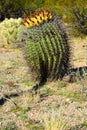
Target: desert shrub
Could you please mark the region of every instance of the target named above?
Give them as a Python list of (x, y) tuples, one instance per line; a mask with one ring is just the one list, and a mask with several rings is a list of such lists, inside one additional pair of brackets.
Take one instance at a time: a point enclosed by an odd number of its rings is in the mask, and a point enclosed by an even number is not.
[(83, 9), (76, 8), (78, 9), (73, 9), (72, 11), (74, 15), (75, 19), (75, 21), (74, 28), (79, 32), (87, 35), (87, 8), (81, 8)]
[(0, 25), (0, 47), (16, 47), (21, 43), (22, 37), (21, 36), (23, 31), (23, 27), (21, 23), (22, 18), (21, 20), (21, 18), (17, 19), (9, 18), (11, 19), (5, 19)]
[(23, 16), (25, 12), (24, 11), (24, 6), (25, 4), (24, 3), (25, 1), (18, 0), (20, 1), (14, 0), (15, 1), (6, 0), (2, 1), (4, 0), (0, 0), (0, 21), (2, 21), (6, 18), (17, 18)]
[(13, 18), (26, 17), (24, 16), (30, 14), (30, 13), (38, 8), (42, 7), (44, 3), (44, 0), (38, 1), (40, 0), (35, 0), (31, 1), (27, 0), (23, 1), (25, 0), (13, 0), (15, 1), (7, 0), (2, 1), (4, 0), (0, 0), (0, 21), (2, 21), (6, 18)]

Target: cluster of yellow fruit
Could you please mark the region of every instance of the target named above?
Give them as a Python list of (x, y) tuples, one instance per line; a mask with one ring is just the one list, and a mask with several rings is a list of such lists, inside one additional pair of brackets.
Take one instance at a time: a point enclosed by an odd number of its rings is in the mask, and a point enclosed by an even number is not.
[(50, 19), (52, 19), (52, 13), (48, 10), (42, 9), (44, 10), (37, 11), (34, 13), (23, 19), (22, 23), (24, 23), (22, 24), (28, 28), (32, 27), (33, 26), (37, 26), (45, 21), (46, 21)]

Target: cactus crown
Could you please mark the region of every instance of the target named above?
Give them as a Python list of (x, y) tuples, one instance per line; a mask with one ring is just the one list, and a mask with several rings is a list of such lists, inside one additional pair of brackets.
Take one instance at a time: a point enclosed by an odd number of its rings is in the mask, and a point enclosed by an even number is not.
[(42, 9), (44, 10), (41, 10), (37, 11), (26, 18), (24, 18), (22, 22), (24, 26), (27, 26), (25, 27), (29, 28), (33, 26), (37, 26), (45, 21), (50, 20), (48, 19), (52, 19), (52, 13), (48, 10)]

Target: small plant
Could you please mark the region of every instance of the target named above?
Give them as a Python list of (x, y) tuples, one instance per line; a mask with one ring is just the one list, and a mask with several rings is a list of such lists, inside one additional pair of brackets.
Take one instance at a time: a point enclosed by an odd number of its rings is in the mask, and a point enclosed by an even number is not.
[(49, 114), (47, 113), (43, 115), (45, 115), (44, 118), (44, 122), (43, 120), (44, 125), (44, 129), (47, 130), (68, 130), (69, 129), (70, 121), (65, 118), (67, 117), (64, 117), (63, 112), (64, 112), (64, 108), (61, 107), (63, 106), (61, 106), (58, 111), (55, 112), (53, 109)]
[(0, 130), (18, 130), (18, 128), (14, 122), (9, 122), (8, 124), (1, 129)]
[(75, 9), (74, 8), (72, 12), (73, 12), (75, 19), (75, 29), (79, 31), (78, 32), (82, 33), (87, 35), (87, 8), (86, 7), (81, 9), (79, 8)]
[(0, 47), (14, 47), (12, 48), (16, 47), (21, 44), (23, 30), (23, 26), (21, 24), (21, 20), (23, 19), (19, 18), (17, 19), (9, 18), (11, 19), (6, 19), (1, 23), (0, 24), (0, 39), (1, 37), (0, 42)]

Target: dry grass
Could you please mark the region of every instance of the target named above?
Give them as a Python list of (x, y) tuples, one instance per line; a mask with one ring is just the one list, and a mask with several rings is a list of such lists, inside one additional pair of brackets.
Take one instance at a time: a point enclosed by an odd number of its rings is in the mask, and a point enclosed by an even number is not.
[[(28, 70), (28, 67), (23, 57), (22, 52), (21, 50), (15, 49), (10, 49), (0, 48), (0, 98), (5, 94), (9, 95), (10, 94), (14, 92), (26, 91), (25, 93), (22, 94), (17, 97), (13, 97), (5, 102), (4, 104), (0, 106), (0, 130), (45, 130), (68, 130), (69, 127), (70, 129), (71, 130), (86, 130), (87, 128), (87, 78), (82, 79), (78, 80), (74, 83), (69, 83), (65, 81), (56, 81), (49, 83), (48, 83), (41, 88), (37, 93), (37, 94), (33, 93), (33, 95), (27, 91), (30, 88), (36, 83), (31, 80), (30, 74), (31, 75)], [(86, 43), (87, 39), (82, 39), (74, 38), (72, 44), (74, 52), (74, 61), (73, 66), (78, 67), (83, 66), (87, 64), (86, 53), (86, 51), (84, 47), (83, 47)], [(17, 105), (16, 107), (14, 103), (18, 104)]]
[(45, 130), (68, 130), (70, 126), (70, 120), (67, 120), (67, 116), (66, 118), (63, 114), (65, 110), (64, 107), (65, 106), (60, 105), (62, 106), (57, 110), (56, 111), (52, 110), (51, 112), (45, 114), (44, 116), (44, 120), (43, 123), (44, 121), (44, 126)]

